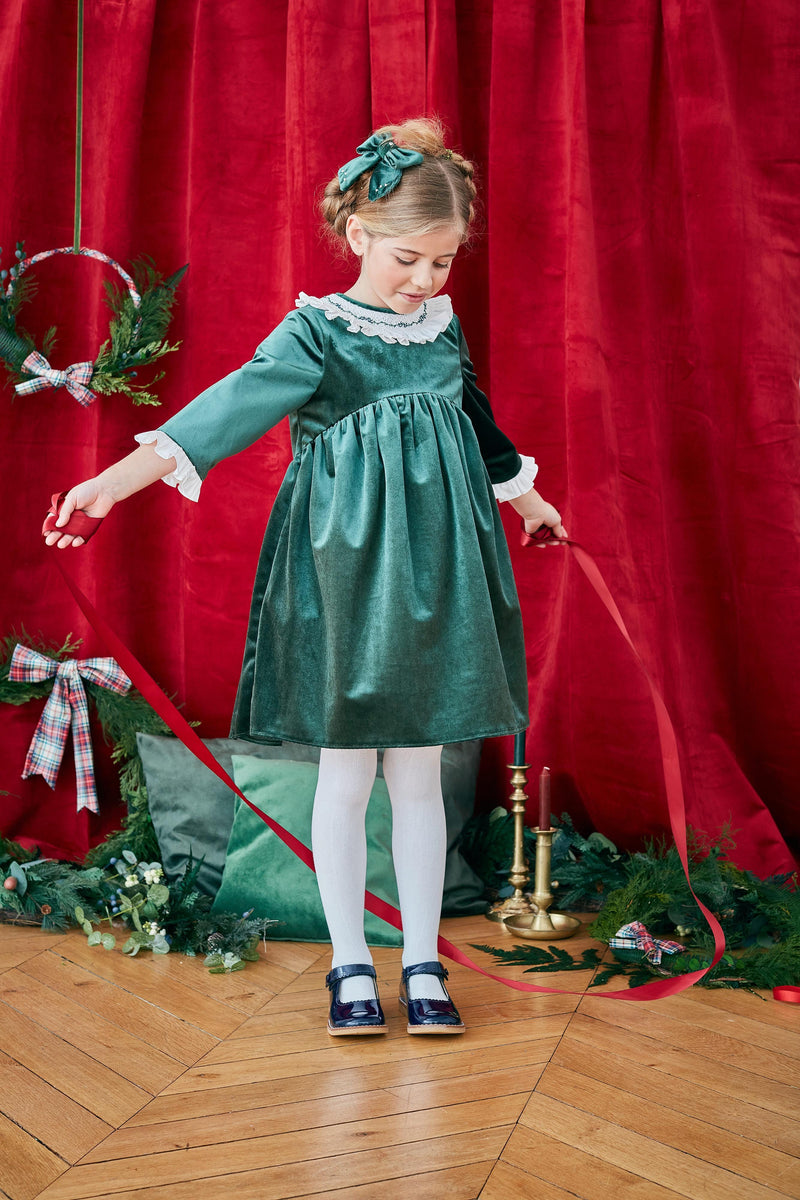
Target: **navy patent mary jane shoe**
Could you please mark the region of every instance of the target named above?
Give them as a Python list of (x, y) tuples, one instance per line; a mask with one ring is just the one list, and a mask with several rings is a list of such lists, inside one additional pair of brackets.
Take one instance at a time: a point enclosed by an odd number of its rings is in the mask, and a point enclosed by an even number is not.
[(345, 1002), (339, 1001), (339, 986), (342, 980), (354, 976), (367, 976), (375, 980), (376, 972), (372, 964), (351, 964), (333, 968), (326, 977), (326, 985), (331, 992), (330, 1012), (327, 1025), (328, 1033), (335, 1036), (346, 1035), (364, 1035), (385, 1033), (387, 1028), (375, 985), (375, 998)]
[[(457, 1010), (444, 987), (444, 981), (450, 973), (437, 961), (429, 961), (403, 968), (400, 995), (399, 999), (401, 1008), (407, 1012), (407, 1030), (409, 1034), (462, 1034), (466, 1029)], [(447, 998), (443, 999), (423, 998), (413, 999), (408, 998), (408, 980), (411, 976), (427, 974), (436, 976), (440, 979)]]

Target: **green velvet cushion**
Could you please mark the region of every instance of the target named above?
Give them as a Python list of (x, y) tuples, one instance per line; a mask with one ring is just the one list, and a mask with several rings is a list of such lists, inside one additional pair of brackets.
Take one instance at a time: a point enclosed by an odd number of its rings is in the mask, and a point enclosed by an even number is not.
[[(168, 879), (174, 879), (185, 866), (189, 853), (204, 860), (198, 876), (198, 886), (209, 895), (215, 895), (220, 885), (233, 818), (236, 795), (175, 738), (138, 733), (137, 740), (144, 771), (150, 811)], [(463, 827), (474, 811), (476, 781), (482, 742), (474, 741), (444, 745), (442, 760), (442, 783), (446, 813), (448, 845), (442, 915), (461, 915), (486, 911), (482, 880), (469, 867), (458, 848)], [(240, 739), (216, 738), (204, 742), (222, 767), (231, 775), (233, 753), (263, 760), (319, 763), (319, 749), (287, 742), (279, 746), (255, 743)], [(379, 751), (378, 777), (382, 778), (381, 755)], [(298, 861), (298, 869), (308, 870)]]
[[(161, 859), (167, 878), (171, 881), (183, 871), (190, 853), (195, 860), (203, 859), (197, 878), (198, 887), (208, 895), (215, 895), (220, 885), (227, 847), (234, 816), (235, 793), (215, 775), (175, 737), (137, 733), (137, 744), (143, 767), (148, 797), (148, 806), (161, 852)], [(255, 744), (248, 741), (226, 738), (204, 739), (204, 744), (227, 773), (232, 776), (232, 753), (238, 753), (273, 759), (317, 762), (319, 753), (315, 748), (286, 743), (280, 746)]]
[[(272, 938), (305, 941), (329, 941), (329, 935), (314, 874), (239, 797), (235, 798), (235, 813), (220, 887), (214, 902), (215, 911), (244, 912), (252, 908), (255, 914), (282, 922), (267, 934)], [(311, 818), (318, 771), (314, 763), (268, 760), (233, 754), (233, 772), (236, 783), (250, 801), (308, 846), (311, 841)], [(397, 907), (398, 901), (391, 851), (391, 810), (386, 783), (376, 778), (367, 809), (367, 889)], [(368, 944), (395, 946), (402, 944), (401, 932), (370, 913), (365, 913), (365, 933)], [(347, 872), (348, 864), (342, 863), (342, 870)]]

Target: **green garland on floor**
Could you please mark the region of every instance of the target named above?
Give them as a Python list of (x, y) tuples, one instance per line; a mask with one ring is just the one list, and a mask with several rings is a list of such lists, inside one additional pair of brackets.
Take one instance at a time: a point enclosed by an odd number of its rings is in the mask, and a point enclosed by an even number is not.
[[(738, 868), (728, 859), (734, 844), (727, 829), (723, 829), (715, 841), (689, 830), (690, 875), (695, 893), (720, 921), (728, 946), (720, 962), (700, 981), (703, 987), (767, 989), (800, 981), (800, 893), (794, 873), (763, 879)], [(617, 962), (604, 964), (589, 986), (599, 986), (619, 975), (626, 976), (633, 987), (656, 977), (680, 975), (706, 967), (712, 958), (713, 938), (689, 889), (676, 848), (663, 842), (648, 843), (643, 852), (612, 856), (615, 876), (621, 871), (624, 879), (612, 889), (604, 889), (601, 912), (588, 928), (590, 934), (607, 945), (620, 928), (634, 921), (642, 922), (653, 937), (682, 941), (688, 947), (684, 953), (663, 956), (660, 966), (649, 963), (641, 951), (613, 950)], [(585, 955), (578, 961), (561, 947), (521, 946), (510, 949), (479, 946), (505, 965), (525, 965), (527, 970), (580, 970), (592, 965)], [(590, 862), (583, 886), (584, 894), (591, 894), (596, 865)], [(581, 892), (579, 860), (572, 873), (573, 886)], [(558, 907), (565, 907), (559, 892)], [(553, 876), (559, 872), (554, 861)]]
[(102, 880), (103, 872), (97, 868), (82, 868), (75, 864), (39, 858), (37, 850), (26, 850), (18, 844), (0, 837), (0, 916), (5, 923), (41, 926), (43, 930), (58, 931), (66, 929), (71, 922), (71, 915), (76, 907), (90, 903)]
[(0, 917), (7, 924), (39, 925), (45, 930), (62, 931), (75, 924), (83, 929), (90, 945), (114, 950), (119, 932), (127, 935), (121, 950), (132, 957), (145, 950), (161, 955), (173, 950), (191, 956), (202, 954), (211, 974), (243, 969), (247, 961), (258, 961), (257, 945), (273, 922), (250, 914), (212, 913), (212, 898), (200, 892), (195, 884), (200, 863), (190, 861), (178, 877), (167, 885), (160, 861), (139, 861), (129, 849), (119, 859), (113, 858), (107, 869), (77, 865), (38, 857), (37, 851), (25, 851), (19, 844), (0, 838)]

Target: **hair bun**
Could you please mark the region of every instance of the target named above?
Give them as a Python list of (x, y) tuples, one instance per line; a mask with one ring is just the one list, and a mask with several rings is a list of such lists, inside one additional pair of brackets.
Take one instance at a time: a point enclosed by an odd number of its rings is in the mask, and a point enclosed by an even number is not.
[(331, 235), (336, 239), (345, 239), (348, 217), (357, 215), (368, 234), (374, 236), (420, 235), (443, 226), (458, 226), (462, 240), (467, 240), (474, 217), (475, 186), (473, 163), (446, 146), (443, 126), (438, 119), (419, 117), (394, 125), (384, 125), (375, 130), (373, 136), (390, 136), (397, 146), (423, 154), (423, 164), (404, 170), (402, 182), (384, 198), (369, 201), (368, 190), (371, 172), (365, 172), (343, 193), (337, 176), (327, 184), (320, 202), (321, 213)]

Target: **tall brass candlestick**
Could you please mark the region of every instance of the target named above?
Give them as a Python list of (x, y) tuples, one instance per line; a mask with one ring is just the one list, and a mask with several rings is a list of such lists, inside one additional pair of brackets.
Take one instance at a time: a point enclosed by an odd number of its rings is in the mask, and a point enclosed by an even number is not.
[[(511, 871), (508, 880), (514, 891), (513, 895), (492, 906), (486, 914), (488, 919), (502, 923), (508, 916), (531, 916), (535, 911), (535, 906), (526, 891), (530, 878), (529, 867), (524, 852), (524, 823), (526, 807), (526, 781), (529, 764), (519, 762), (508, 766), (512, 773), (511, 811), (514, 819), (514, 845)], [(520, 734), (515, 744), (515, 751), (519, 751), (520, 739), (525, 737)]]

